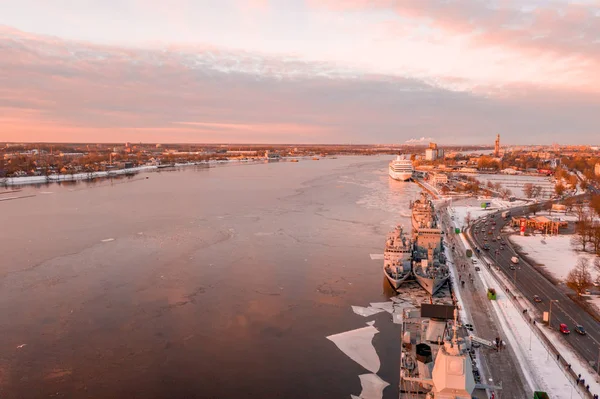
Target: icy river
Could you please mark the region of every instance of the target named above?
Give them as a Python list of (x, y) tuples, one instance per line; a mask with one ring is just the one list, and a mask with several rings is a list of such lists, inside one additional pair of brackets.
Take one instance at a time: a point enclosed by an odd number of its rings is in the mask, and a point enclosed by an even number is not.
[(383, 398), (397, 397), (399, 362), (399, 327), (389, 322), (389, 313), (378, 313), (373, 326), (367, 326), (364, 318), (353, 312), (351, 306), (387, 301), (389, 293), (383, 279), (380, 261), (370, 255), (382, 253), (386, 233), (397, 223), (410, 225), (408, 204), (420, 191), (416, 184), (392, 181), (386, 174), (390, 157), (360, 157), (251, 164), (237, 164), (141, 174), (126, 178), (24, 188), (18, 195), (26, 197), (0, 203), (0, 398), (68, 397), (73, 398), (345, 398), (362, 393), (360, 375), (373, 373), (350, 358), (326, 337), (363, 327), (368, 330), (381, 365), (376, 375), (391, 385), (384, 390)]

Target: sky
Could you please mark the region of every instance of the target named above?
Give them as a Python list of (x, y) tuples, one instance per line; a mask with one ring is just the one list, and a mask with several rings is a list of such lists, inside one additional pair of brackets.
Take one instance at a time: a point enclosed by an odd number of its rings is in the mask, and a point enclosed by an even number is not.
[(441, 144), (492, 144), (497, 133), (505, 144), (600, 144), (600, 0), (211, 0), (0, 0), (0, 141), (251, 143), (330, 143), (379, 144), (435, 141)]

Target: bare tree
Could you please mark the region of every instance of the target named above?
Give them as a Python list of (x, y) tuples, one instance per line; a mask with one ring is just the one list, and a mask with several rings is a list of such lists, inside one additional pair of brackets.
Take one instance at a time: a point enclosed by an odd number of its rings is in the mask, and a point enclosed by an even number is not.
[(565, 190), (565, 187), (562, 182), (560, 182), (555, 185), (555, 193), (560, 196), (564, 194)]
[(578, 295), (582, 295), (588, 287), (589, 288), (592, 284), (592, 277), (590, 271), (589, 259), (583, 258), (579, 258), (576, 265), (568, 274), (566, 280), (566, 285), (570, 288), (574, 290)]
[(500, 194), (503, 199), (505, 199), (511, 195), (512, 195), (512, 191), (510, 189), (506, 188), (501, 188), (500, 190)]
[(600, 285), (600, 257), (596, 257), (594, 261), (594, 268), (596, 269), (597, 273), (596, 284), (599, 285)]
[(537, 185), (533, 185), (532, 192), (533, 198), (538, 198), (542, 196), (542, 192), (543, 190), (541, 186)]
[(523, 192), (526, 198), (534, 198), (533, 194), (534, 192), (534, 187), (533, 183), (525, 183), (523, 186)]

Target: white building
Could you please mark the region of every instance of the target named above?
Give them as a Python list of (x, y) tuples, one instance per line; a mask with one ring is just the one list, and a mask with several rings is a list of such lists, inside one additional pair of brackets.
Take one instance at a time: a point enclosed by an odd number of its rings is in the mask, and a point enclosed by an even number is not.
[(427, 148), (425, 152), (425, 159), (428, 161), (433, 161), (437, 159), (438, 150), (436, 149)]

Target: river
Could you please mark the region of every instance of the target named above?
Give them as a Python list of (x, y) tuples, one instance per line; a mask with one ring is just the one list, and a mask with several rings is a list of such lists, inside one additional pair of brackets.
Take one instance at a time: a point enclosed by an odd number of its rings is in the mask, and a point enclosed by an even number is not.
[[(365, 319), (353, 313), (349, 306), (387, 300), (380, 260), (371, 260), (370, 254), (382, 253), (386, 233), (398, 222), (410, 225), (408, 204), (420, 191), (416, 184), (392, 181), (387, 175), (387, 164), (392, 157), (345, 157), (313, 161), (237, 164), (140, 174), (127, 178), (24, 188), (18, 195), (29, 197), (0, 203), (0, 398), (68, 397), (73, 398), (348, 398), (361, 392), (358, 376), (367, 372), (342, 353), (326, 336), (365, 326)], [(373, 318), (381, 332), (374, 340), (382, 365), (379, 375), (390, 384), (383, 397), (397, 397), (399, 330), (384, 320), (390, 316), (384, 313)]]

